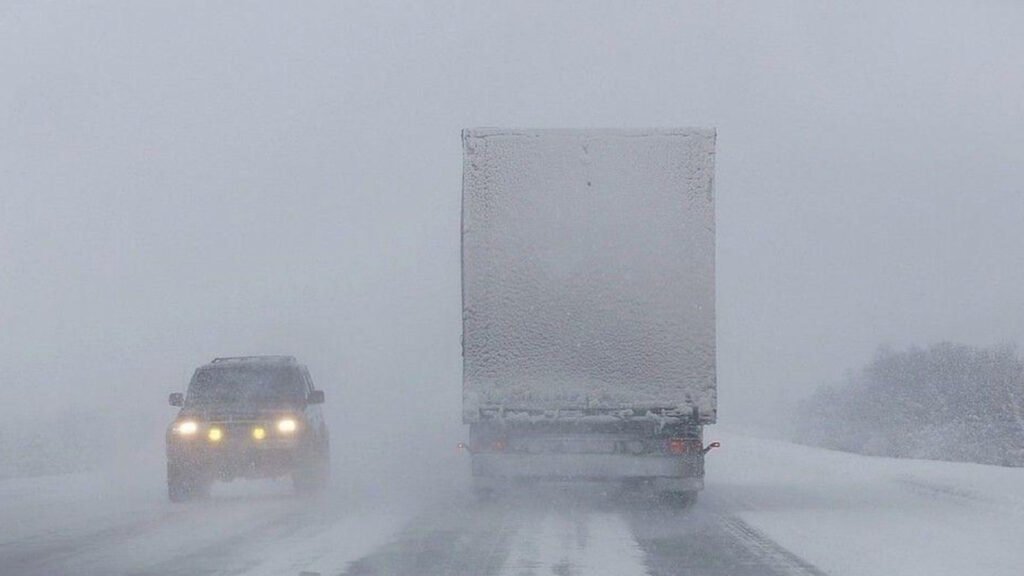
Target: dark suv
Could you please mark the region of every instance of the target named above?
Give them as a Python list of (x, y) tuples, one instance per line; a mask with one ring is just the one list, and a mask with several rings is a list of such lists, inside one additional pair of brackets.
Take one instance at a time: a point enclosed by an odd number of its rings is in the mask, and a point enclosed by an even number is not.
[(215, 480), (231, 481), (236, 478), (268, 478), (291, 474), (296, 492), (313, 492), (324, 486), (328, 480), (330, 467), (329, 438), (319, 405), (325, 400), (323, 391), (315, 389), (306, 367), (289, 356), (259, 356), (234, 358), (218, 358), (196, 369), (186, 394), (174, 393), (169, 396), (170, 405), (182, 408), (167, 432), (167, 480), (170, 500), (176, 502), (206, 495)]

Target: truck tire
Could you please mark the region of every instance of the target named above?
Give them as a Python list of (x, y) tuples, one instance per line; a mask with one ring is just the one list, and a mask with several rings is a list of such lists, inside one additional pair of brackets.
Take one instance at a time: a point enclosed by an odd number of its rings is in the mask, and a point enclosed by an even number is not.
[(472, 488), (474, 501), (480, 504), (494, 502), (498, 496), (498, 491), (495, 486), (495, 480), (491, 478), (484, 480), (478, 477), (473, 477)]
[(677, 491), (663, 492), (660, 499), (665, 503), (677, 509), (683, 510), (692, 507), (697, 501), (699, 492), (695, 490), (688, 490), (686, 491)]
[(478, 503), (488, 503), (494, 501), (496, 498), (495, 492), (493, 488), (476, 486), (473, 489), (474, 500)]

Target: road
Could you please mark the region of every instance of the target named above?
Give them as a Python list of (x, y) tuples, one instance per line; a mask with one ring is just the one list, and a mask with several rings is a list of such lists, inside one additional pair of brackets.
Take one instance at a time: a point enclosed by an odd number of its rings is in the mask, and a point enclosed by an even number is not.
[(292, 498), (286, 485), (270, 483), (254, 489), (219, 490), (209, 500), (177, 506), (164, 502), (156, 491), (108, 491), (99, 483), (63, 487), (68, 477), (28, 482), (3, 490), (5, 516), (24, 519), (18, 527), (0, 528), (0, 575), (104, 574), (157, 575), (299, 574), (366, 575), (675, 575), (804, 575), (821, 573), (729, 513), (730, 501), (709, 490), (700, 502), (688, 510), (678, 510), (641, 500), (626, 500), (587, 489), (544, 488), (507, 495), (492, 502), (476, 503), (455, 489), (418, 505), (409, 500), (373, 505), (330, 494), (313, 500)]
[(562, 492), (539, 490), (483, 504), (461, 502), (456, 505), (429, 511), (410, 524), (394, 542), (353, 563), (344, 574), (351, 576), (436, 574), (443, 575), (617, 575), (648, 574), (652, 576), (687, 575), (726, 576), (817, 575), (823, 573), (784, 549), (728, 512), (728, 502), (710, 497), (688, 510), (671, 509), (652, 502), (623, 500), (598, 493)]
[(329, 493), (314, 499), (293, 498), (286, 482), (243, 483), (217, 487), (211, 499), (174, 506), (166, 501), (160, 467), (123, 469), (121, 474), (0, 480), (0, 575), (243, 575), (256, 576), (312, 574), (331, 575), (664, 576), (671, 575), (788, 576), (826, 575), (888, 576), (896, 574), (1017, 576), (1024, 559), (1019, 528), (1024, 520), (1024, 469), (865, 457), (715, 431), (724, 446), (710, 457), (707, 489), (694, 507), (682, 511), (589, 488), (548, 487), (505, 494), (491, 502), (477, 503), (467, 496), (466, 472), (454, 458), (443, 466), (417, 467), (402, 459), (401, 470), (370, 470), (370, 457), (354, 458), (361, 466), (339, 474)]

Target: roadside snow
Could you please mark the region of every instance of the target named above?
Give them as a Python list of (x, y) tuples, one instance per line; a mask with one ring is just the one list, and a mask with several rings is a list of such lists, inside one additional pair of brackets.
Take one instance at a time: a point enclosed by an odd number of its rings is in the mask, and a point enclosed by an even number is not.
[(708, 439), (722, 439), (723, 448), (709, 455), (706, 499), (719, 502), (784, 547), (833, 576), (948, 575), (982, 574), (989, 576), (1021, 574), (1024, 561), (1024, 470), (981, 465), (868, 457), (734, 435), (710, 429)]

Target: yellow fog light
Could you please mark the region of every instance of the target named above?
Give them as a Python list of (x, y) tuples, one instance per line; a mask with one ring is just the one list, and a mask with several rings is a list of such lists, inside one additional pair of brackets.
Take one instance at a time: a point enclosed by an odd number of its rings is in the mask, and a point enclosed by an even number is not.
[(252, 435), (255, 440), (262, 440), (266, 437), (266, 432), (264, 428), (260, 427), (255, 427), (252, 431)]
[(217, 442), (221, 440), (223, 436), (221, 429), (217, 428), (211, 428), (208, 433), (208, 437), (210, 441)]
[(196, 433), (198, 429), (198, 424), (194, 421), (181, 421), (174, 427), (174, 431), (181, 435), (186, 436), (192, 435)]
[(290, 418), (286, 418), (278, 421), (277, 426), (278, 431), (286, 434), (295, 432), (297, 428), (297, 424), (295, 420)]

